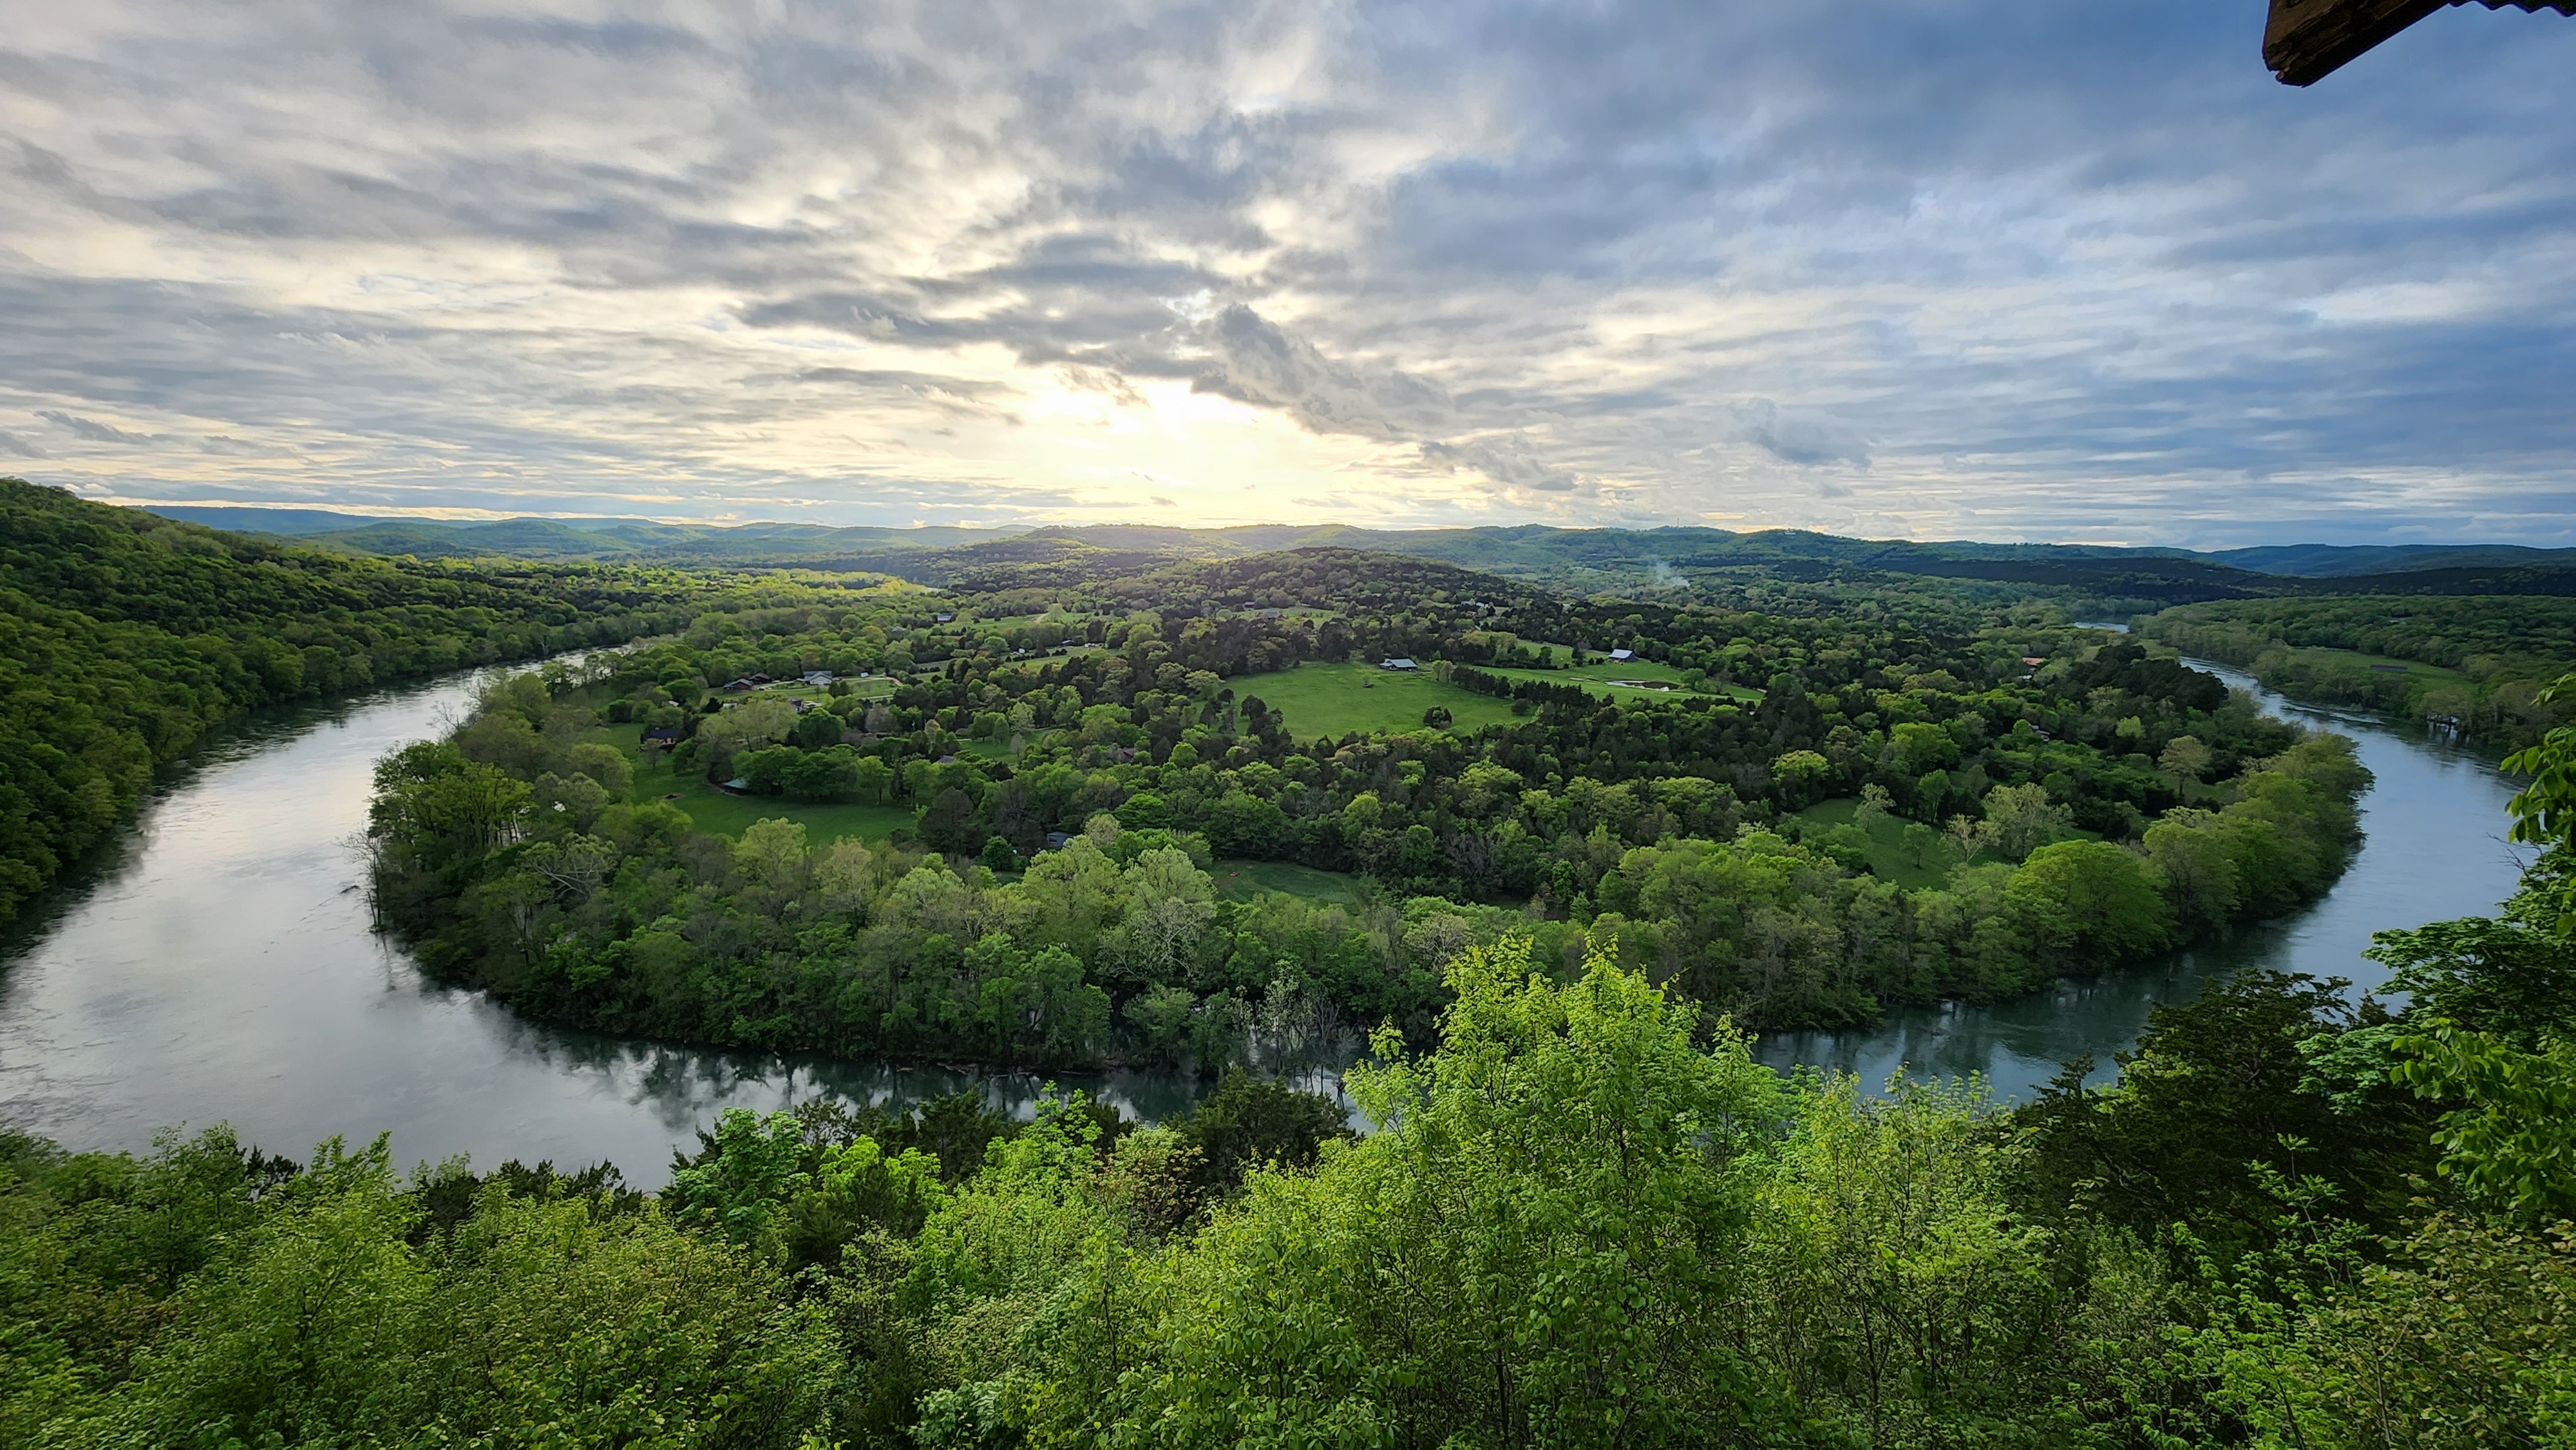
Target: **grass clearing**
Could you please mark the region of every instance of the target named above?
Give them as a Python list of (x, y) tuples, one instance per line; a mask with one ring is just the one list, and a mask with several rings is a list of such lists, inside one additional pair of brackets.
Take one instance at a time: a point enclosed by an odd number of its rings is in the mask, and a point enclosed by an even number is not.
[[(860, 803), (811, 803), (764, 796), (732, 796), (718, 790), (695, 773), (673, 773), (667, 752), (655, 751), (649, 758), (638, 761), (633, 796), (639, 802), (675, 797), (669, 802), (685, 812), (697, 830), (737, 838), (750, 826), (763, 819), (786, 819), (805, 825), (810, 843), (818, 845), (846, 837), (882, 842), (895, 828), (915, 825), (915, 813), (908, 808)], [(640, 739), (640, 725), (609, 726), (601, 735), (633, 756)]]
[(1467, 732), (1513, 719), (1508, 702), (1435, 680), (1427, 668), (1413, 672), (1387, 671), (1373, 664), (1342, 662), (1305, 662), (1291, 669), (1235, 678), (1229, 682), (1238, 699), (1254, 695), (1285, 716), (1288, 732), (1298, 740), (1376, 731), (1421, 731), (1423, 713), (1436, 704), (1452, 711), (1452, 731)]
[[(1891, 813), (1880, 818), (1866, 834), (1866, 858), (1872, 874), (1907, 890), (1938, 888), (1947, 885), (1953, 870), (1952, 859), (1941, 849), (1927, 850), (1920, 865), (1903, 842), (1907, 826), (1915, 823)], [(1819, 831), (1853, 824), (1860, 802), (1856, 797), (1840, 797), (1821, 802), (1796, 814), (1803, 828)], [(1966, 865), (2006, 863), (2006, 858), (1990, 850), (1980, 850)], [(2068, 827), (2059, 838), (2098, 841), (2104, 838), (2097, 832)]]
[[(1603, 699), (1665, 698), (1689, 694), (1682, 686), (1683, 672), (1673, 666), (1644, 660), (1610, 662), (1597, 658), (1580, 667), (1542, 670), (1481, 667), (1488, 672), (1515, 680), (1530, 680), (1560, 684), (1578, 684)], [(1757, 703), (1764, 697), (1761, 690), (1739, 685), (1726, 685), (1717, 692), (1719, 697), (1741, 703)], [(1618, 682), (1638, 681), (1644, 688)]]
[[(1919, 865), (1902, 841), (1907, 824), (1914, 824), (1892, 814), (1881, 817), (1867, 833), (1867, 861), (1872, 874), (1908, 890), (1940, 888), (1949, 881), (1952, 861), (1943, 849), (1936, 847), (1926, 851)], [(1852, 824), (1860, 802), (1856, 798), (1844, 797), (1825, 801), (1797, 813), (1803, 829), (1823, 830)]]
[(2411, 682), (2438, 685), (2469, 685), (2469, 677), (2447, 667), (2333, 647), (2293, 647), (2288, 651), (2294, 664), (2333, 670), (2357, 670), (2394, 677), (2404, 676)]
[(1216, 861), (1211, 873), (1221, 898), (1242, 903), (1264, 892), (1285, 894), (1327, 904), (1354, 905), (1361, 899), (1357, 882), (1350, 876), (1291, 863), (1233, 860)]

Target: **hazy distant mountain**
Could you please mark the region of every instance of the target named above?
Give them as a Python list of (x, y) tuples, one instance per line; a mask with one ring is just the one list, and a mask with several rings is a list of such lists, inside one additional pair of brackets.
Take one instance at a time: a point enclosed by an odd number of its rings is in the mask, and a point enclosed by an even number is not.
[(1561, 528), (1539, 525), (1398, 531), (1339, 525), (1255, 525), (1203, 530), (1133, 523), (989, 529), (852, 527), (770, 522), (725, 526), (614, 519), (455, 521), (367, 518), (328, 511), (191, 507), (154, 511), (235, 531), (289, 534), (310, 545), (376, 555), (433, 558), (625, 559), (682, 565), (760, 565), (882, 572), (936, 585), (1064, 584), (1106, 572), (1315, 547), (1362, 549), (1425, 558), (1582, 592), (1650, 587), (1693, 579), (1864, 580), (1894, 576), (1935, 577), (2074, 591), (2089, 599), (2143, 606), (2297, 592), (2576, 594), (2576, 550), (2541, 550), (2505, 545), (2275, 546), (2208, 553), (2113, 546), (1864, 540), (1800, 530)]
[(2323, 578), (2416, 571), (2426, 569), (2556, 567), (2576, 566), (2576, 549), (2539, 549), (2523, 546), (2494, 544), (2486, 545), (2396, 545), (2372, 546), (2296, 545), (2260, 547), (2205, 553), (2200, 557), (2264, 573)]
[(173, 505), (152, 507), (147, 511), (161, 516), (231, 532), (301, 536), (348, 530), (390, 520), (372, 516), (316, 509)]

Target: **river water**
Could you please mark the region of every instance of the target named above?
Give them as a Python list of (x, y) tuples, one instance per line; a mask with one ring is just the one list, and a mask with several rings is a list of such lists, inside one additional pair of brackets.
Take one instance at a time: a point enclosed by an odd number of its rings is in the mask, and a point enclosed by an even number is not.
[[(996, 1106), (1026, 1114), (1040, 1086), (1031, 1078), (641, 1044), (527, 1023), (479, 995), (427, 983), (401, 950), (371, 930), (360, 841), (373, 761), (400, 744), (440, 733), (472, 696), (472, 676), (251, 720), (195, 754), (161, 783), (134, 823), (0, 940), (0, 1121), (76, 1148), (143, 1149), (164, 1126), (230, 1121), (248, 1141), (298, 1157), (322, 1138), (390, 1132), (398, 1163), (466, 1155), (485, 1169), (511, 1158), (568, 1165), (609, 1158), (641, 1187), (665, 1181), (670, 1154), (726, 1106), (766, 1110), (825, 1092), (863, 1101), (908, 1100), (977, 1085)], [(2257, 689), (2269, 708), (2354, 735), (2378, 783), (2364, 802), (2368, 844), (2337, 888), (2309, 910), (2146, 969), (1998, 1005), (1903, 1014), (1873, 1033), (1774, 1035), (1758, 1048), (1772, 1064), (1817, 1063), (1882, 1079), (1901, 1064), (1916, 1075), (1984, 1073), (2000, 1096), (2025, 1096), (2064, 1060), (2089, 1052), (2108, 1077), (2111, 1053), (2133, 1041), (2151, 1002), (2188, 996), (2213, 973), (2257, 961), (2370, 984), (2375, 969), (2358, 955), (2373, 930), (2483, 912), (2511, 891), (2519, 865), (2503, 840), (2507, 787), (2483, 754), (2367, 717), (2295, 706)], [(1121, 1073), (1063, 1079), (1140, 1116), (1157, 1118), (1188, 1105), (1199, 1085), (1173, 1076)]]

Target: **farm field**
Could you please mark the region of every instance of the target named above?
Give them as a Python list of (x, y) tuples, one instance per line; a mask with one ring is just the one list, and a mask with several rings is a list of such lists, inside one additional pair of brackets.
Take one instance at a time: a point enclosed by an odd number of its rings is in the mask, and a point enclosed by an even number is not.
[[(1580, 667), (1551, 670), (1538, 670), (1478, 667), (1509, 679), (1580, 684), (1603, 698), (1614, 699), (1661, 696), (1667, 691), (1635, 688), (1612, 683), (1616, 681), (1637, 681), (1649, 685), (1669, 685), (1673, 694), (1682, 691), (1682, 672), (1674, 667), (1641, 659), (1614, 663), (1597, 659)], [(1720, 689), (1721, 697), (1744, 703), (1758, 702), (1763, 696), (1760, 690), (1739, 685), (1727, 685)]]
[(1241, 903), (1265, 892), (1286, 894), (1328, 904), (1354, 905), (1361, 898), (1356, 880), (1348, 875), (1289, 863), (1229, 859), (1216, 862), (1211, 871), (1219, 896)]
[(2470, 682), (2468, 677), (2455, 670), (2442, 666), (2333, 647), (2308, 646), (2288, 648), (2287, 652), (2292, 666), (2334, 671), (2363, 671), (2392, 678), (2405, 677), (2411, 683), (2467, 686)]
[(1452, 729), (1465, 732), (1513, 719), (1509, 703), (1433, 679), (1427, 669), (1409, 673), (1384, 670), (1375, 665), (1344, 662), (1307, 662), (1290, 669), (1238, 677), (1229, 682), (1238, 699), (1255, 695), (1285, 716), (1289, 735), (1301, 740), (1375, 730), (1402, 731), (1423, 729), (1422, 714), (1433, 705), (1444, 706), (1453, 713)]

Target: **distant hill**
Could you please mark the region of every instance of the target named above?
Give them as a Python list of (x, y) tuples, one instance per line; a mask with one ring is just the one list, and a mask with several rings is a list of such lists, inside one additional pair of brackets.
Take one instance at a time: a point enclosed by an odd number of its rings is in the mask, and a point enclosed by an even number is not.
[(2316, 578), (2326, 578), (2399, 573), (2430, 569), (2504, 569), (2530, 567), (2576, 567), (2576, 549), (2540, 549), (2523, 546), (2494, 544), (2486, 545), (2393, 545), (2371, 546), (2291, 545), (2239, 549), (2200, 554), (2201, 558), (2258, 572)]
[(1205, 529), (1139, 524), (1060, 525), (1031, 528), (898, 528), (767, 522), (725, 526), (620, 519), (456, 521), (362, 518), (323, 511), (193, 507), (154, 511), (243, 532), (290, 534), (309, 545), (357, 554), (433, 558), (623, 559), (687, 566), (795, 566), (823, 570), (880, 572), (935, 585), (1062, 587), (1108, 573), (1316, 548), (1350, 549), (1423, 558), (1583, 593), (1705, 581), (1869, 582), (1912, 577), (1977, 581), (2133, 608), (2308, 593), (2576, 594), (2576, 551), (2497, 545), (2280, 546), (2213, 552), (2110, 546), (1856, 539), (1792, 529), (1743, 532), (1691, 527), (1566, 529), (1541, 525), (1420, 530), (1378, 530), (1345, 525), (1258, 525)]
[(302, 536), (348, 530), (391, 520), (379, 517), (316, 509), (173, 505), (152, 507), (145, 511), (166, 518), (236, 533)]

